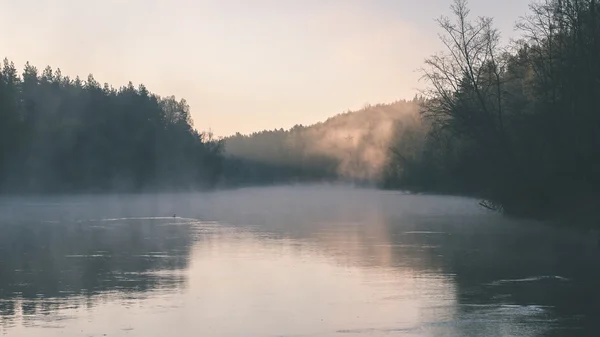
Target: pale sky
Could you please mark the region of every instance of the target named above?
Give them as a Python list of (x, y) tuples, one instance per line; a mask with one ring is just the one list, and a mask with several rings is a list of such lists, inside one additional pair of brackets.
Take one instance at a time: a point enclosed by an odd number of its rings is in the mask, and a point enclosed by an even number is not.
[[(216, 135), (225, 136), (239, 131), (243, 133), (317, 122), (349, 109), (359, 109), (366, 103), (386, 103), (403, 98), (411, 98), (422, 85), (416, 71), (422, 64), (424, 58), (440, 49), (435, 18), (447, 13), (451, 0), (107, 0), (99, 1), (77, 0), (0, 0), (0, 58), (9, 57), (20, 69), (27, 60), (41, 70), (47, 65), (60, 68), (64, 75), (85, 77), (92, 72), (97, 81), (118, 87), (128, 82), (143, 83), (153, 92), (163, 96), (172, 95), (186, 99), (190, 105), (195, 126), (199, 130), (211, 129)], [(515, 19), (526, 13), (528, 0), (470, 0), (473, 15), (492, 16), (505, 37), (512, 35)]]

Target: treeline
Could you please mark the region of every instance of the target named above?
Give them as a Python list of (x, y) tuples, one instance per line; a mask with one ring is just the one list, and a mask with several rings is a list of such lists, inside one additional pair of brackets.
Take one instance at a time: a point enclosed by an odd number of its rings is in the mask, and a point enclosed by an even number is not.
[(224, 175), (229, 185), (250, 185), (284, 183), (312, 182), (337, 180), (338, 176), (337, 172), (338, 162), (335, 158), (312, 152), (304, 137), (307, 127), (301, 125), (297, 125), (288, 130), (281, 129), (260, 131), (247, 135), (243, 135), (239, 133), (224, 139), (225, 148), (227, 156), (224, 167)]
[(184, 100), (177, 100), (173, 97), (160, 97), (151, 93), (142, 85), (134, 87), (132, 83), (118, 89), (98, 83), (91, 74), (85, 81), (62, 76), (60, 69), (46, 67), (41, 73), (28, 62), (20, 75), (13, 63), (5, 59), (0, 70), (0, 193), (54, 193), (110, 191), (141, 191), (163, 189), (183, 189), (211, 187), (216, 183), (222, 171), (222, 144), (207, 134), (193, 130), (189, 107)]
[(346, 112), (332, 117), (323, 122), (308, 126), (297, 125), (288, 130), (280, 129), (257, 132), (247, 135), (237, 134), (224, 139), (226, 155), (236, 158), (227, 162), (226, 177), (234, 177), (249, 184), (278, 182), (337, 181), (374, 184), (381, 179), (382, 170), (387, 160), (387, 151), (394, 134), (402, 134), (403, 130), (412, 130), (421, 124), (417, 109), (422, 99), (416, 97), (412, 100), (402, 100), (388, 104), (367, 105), (359, 110)]
[(597, 212), (600, 200), (600, 9), (597, 0), (549, 0), (531, 5), (531, 12), (516, 25), (522, 33), (521, 39), (509, 46), (501, 46), (499, 34), (489, 18), (470, 19), (466, 1), (456, 0), (453, 5), (454, 19), (444, 18), (439, 20), (446, 51), (429, 58), (423, 71), (429, 85), (422, 113), (428, 125), (424, 133), (417, 133), (410, 152), (400, 148), (393, 150), (384, 185), (388, 187), (402, 187), (476, 195), (488, 200), (487, 206), (502, 208), (509, 213), (536, 216), (554, 216), (585, 210)]

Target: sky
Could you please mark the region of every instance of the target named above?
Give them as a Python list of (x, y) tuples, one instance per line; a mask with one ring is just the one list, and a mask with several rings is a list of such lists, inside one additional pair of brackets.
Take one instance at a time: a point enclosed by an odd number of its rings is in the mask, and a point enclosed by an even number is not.
[[(129, 82), (145, 84), (149, 90), (162, 96), (173, 95), (190, 103), (195, 128), (199, 130), (211, 130), (218, 136), (311, 124), (345, 111), (359, 109), (366, 104), (387, 103), (404, 98), (411, 99), (423, 85), (418, 71), (426, 57), (442, 49), (437, 36), (439, 30), (434, 19), (449, 13), (449, 0), (104, 0), (0, 0), (0, 58), (8, 57), (21, 69), (27, 60), (41, 70), (47, 65), (60, 69), (64, 75), (86, 77), (91, 72), (97, 81), (118, 87)], [(472, 15), (492, 16), (505, 37), (514, 36), (514, 22), (527, 12), (528, 0), (470, 0)]]

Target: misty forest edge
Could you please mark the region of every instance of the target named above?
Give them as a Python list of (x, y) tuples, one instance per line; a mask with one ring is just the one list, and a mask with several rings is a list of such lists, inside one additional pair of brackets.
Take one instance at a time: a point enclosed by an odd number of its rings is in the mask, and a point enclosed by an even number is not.
[[(467, 195), (483, 198), (486, 207), (502, 209), (508, 213), (536, 217), (557, 217), (571, 214), (594, 213), (600, 205), (600, 11), (597, 0), (548, 0), (532, 4), (529, 11), (517, 24), (521, 38), (503, 46), (491, 18), (470, 18), (466, 0), (456, 0), (451, 7), (454, 16), (438, 18), (445, 50), (428, 58), (421, 70), (428, 87), (412, 100), (366, 107), (360, 111), (342, 114), (315, 125), (237, 135), (219, 139), (193, 128), (189, 107), (185, 101), (153, 94), (143, 85), (136, 87), (131, 83), (118, 89), (98, 83), (91, 74), (84, 82), (79, 77), (72, 79), (47, 66), (41, 73), (27, 62), (21, 76), (11, 61), (5, 59), (0, 74), (0, 190), (3, 194), (182, 191), (249, 185), (297, 182), (348, 181), (376, 184), (383, 188)], [(391, 119), (392, 133), (383, 144), (377, 136), (380, 129), (361, 122), (366, 131), (347, 139), (353, 147), (342, 155), (328, 153), (316, 140), (359, 117), (386, 114), (401, 116)], [(376, 147), (385, 154), (375, 168), (366, 154)]]

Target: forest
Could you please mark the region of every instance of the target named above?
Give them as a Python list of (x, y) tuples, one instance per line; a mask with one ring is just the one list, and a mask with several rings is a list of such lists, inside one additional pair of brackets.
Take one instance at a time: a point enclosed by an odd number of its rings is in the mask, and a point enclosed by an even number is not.
[(151, 93), (142, 85), (135, 87), (132, 83), (117, 89), (106, 84), (100, 85), (91, 74), (83, 81), (78, 77), (74, 79), (62, 75), (60, 69), (54, 70), (48, 66), (40, 73), (36, 67), (27, 63), (21, 75), (10, 60), (4, 59), (0, 75), (0, 191), (6, 193), (134, 192), (164, 190), (184, 190), (209, 188), (215, 185), (222, 170), (222, 143), (206, 133), (199, 133), (193, 128), (189, 108), (185, 100), (176, 100), (174, 96), (162, 97)]
[(13, 64), (5, 59), (0, 75), (0, 191), (13, 193), (184, 190), (243, 185), (339, 180), (376, 185), (383, 188), (467, 195), (481, 198), (485, 207), (520, 215), (549, 217), (598, 209), (600, 201), (600, 10), (596, 0), (546, 0), (531, 4), (529, 12), (516, 23), (521, 37), (505, 45), (489, 17), (471, 18), (466, 0), (455, 0), (451, 6), (453, 16), (438, 18), (444, 50), (426, 59), (421, 70), (428, 86), (412, 100), (366, 106), (360, 110), (341, 114), (311, 126), (298, 125), (288, 130), (267, 130), (248, 135), (237, 134), (221, 140), (193, 128), (189, 107), (184, 100), (152, 94), (142, 85), (135, 87), (131, 83), (118, 89), (100, 84), (90, 74), (86, 80), (72, 79), (47, 66), (42, 72), (28, 63), (20, 75)]
[(390, 188), (405, 188), (470, 195), (482, 198), (486, 207), (503, 210), (507, 213), (545, 218), (597, 213), (600, 203), (600, 12), (597, 0), (548, 0), (532, 4), (529, 12), (516, 25), (521, 37), (508, 45), (502, 45), (499, 32), (495, 29), (491, 18), (470, 18), (466, 0), (456, 0), (452, 6), (453, 18), (442, 17), (438, 21), (446, 50), (427, 59), (422, 70), (429, 87), (422, 93), (425, 99), (421, 112), (427, 128), (425, 136), (407, 151), (402, 134), (396, 139), (397, 147), (392, 149), (384, 185)]
[[(392, 140), (406, 130), (420, 130), (421, 119), (419, 115), (419, 98), (415, 97), (412, 101), (400, 100), (389, 104), (365, 105), (361, 110), (344, 112), (319, 123), (309, 126), (297, 125), (287, 130), (281, 129), (260, 131), (249, 135), (236, 134), (224, 139), (227, 162), (234, 158), (247, 162), (253, 162), (256, 169), (245, 170), (237, 175), (238, 179), (251, 182), (257, 178), (261, 181), (291, 182), (314, 181), (335, 181), (375, 185), (382, 179), (383, 168), (387, 162), (389, 147)], [(263, 169), (258, 169), (255, 163), (261, 163)], [(263, 170), (266, 165), (271, 170)], [(231, 177), (235, 175), (226, 174)]]
[[(530, 4), (530, 10), (515, 24), (520, 37), (507, 44), (502, 43), (500, 34), (489, 17), (471, 18), (466, 0), (455, 0), (451, 6), (453, 17), (439, 17), (440, 37), (445, 49), (425, 60), (421, 71), (427, 87), (412, 100), (366, 107), (361, 110), (335, 116), (323, 123), (307, 127), (297, 126), (289, 130), (264, 131), (249, 135), (236, 135), (225, 140), (226, 151), (249, 160), (282, 164), (297, 168), (311, 163), (311, 167), (329, 175), (334, 172), (337, 179), (369, 182), (383, 188), (464, 195), (480, 198), (484, 207), (516, 215), (545, 218), (595, 213), (600, 206), (600, 11), (596, 0), (547, 0)], [(319, 160), (306, 154), (320, 154)]]

